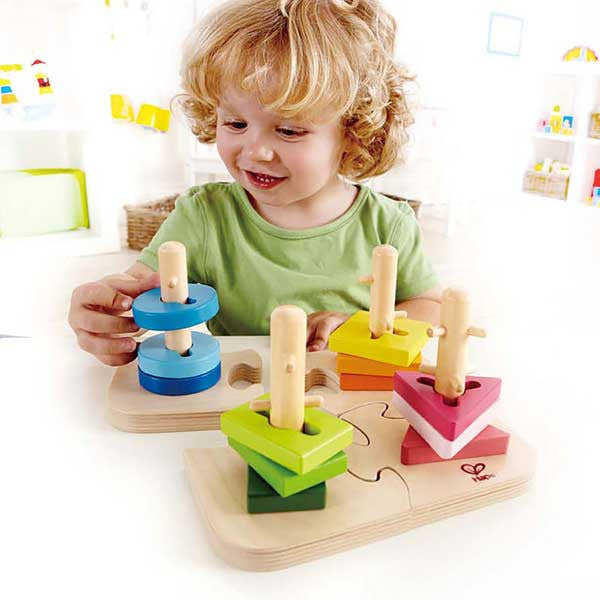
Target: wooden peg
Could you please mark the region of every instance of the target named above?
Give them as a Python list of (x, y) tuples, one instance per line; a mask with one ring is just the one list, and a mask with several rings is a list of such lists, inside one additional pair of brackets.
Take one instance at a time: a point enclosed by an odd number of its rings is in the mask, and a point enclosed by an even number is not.
[(359, 277), (359, 282), (371, 284), (371, 291), (369, 315), (369, 327), (373, 338), (379, 338), (385, 333), (393, 333), (394, 328), (396, 288), (398, 252), (392, 245), (381, 245), (374, 247), (372, 255), (372, 275)]
[(293, 305), (282, 305), (275, 308), (271, 314), (270, 326), (271, 344), (271, 360), (270, 399), (256, 399), (250, 402), (250, 409), (257, 411), (270, 408), (269, 423), (275, 427), (302, 431), (304, 424), (304, 411), (306, 406), (323, 406), (323, 396), (305, 396), (306, 346), (307, 317), (303, 310)]
[[(158, 255), (161, 290), (161, 299), (165, 302), (172, 302), (187, 303), (189, 292), (187, 274), (186, 248), (181, 242), (169, 241), (162, 243), (158, 250)], [(181, 355), (185, 355), (192, 346), (191, 329), (184, 329), (165, 332), (165, 343), (166, 347), (177, 352)]]
[(474, 326), (467, 328), (467, 335), (476, 337), (485, 338), (486, 336), (486, 332), (484, 329), (477, 327), (472, 327)]
[(430, 337), (440, 337), (445, 335), (446, 331), (445, 327), (434, 327), (436, 326), (429, 328), (427, 331), (427, 335)]
[[(437, 363), (434, 373), (435, 377), (435, 390), (449, 400), (454, 400), (464, 393), (466, 376), (468, 369), (468, 336), (485, 337), (485, 330), (470, 325), (470, 308), (467, 293), (454, 289), (445, 289), (442, 295), (441, 313), (440, 318), (441, 326), (429, 328), (428, 333), (429, 337), (439, 337)], [(432, 373), (431, 367), (427, 369), (422, 367), (423, 372)]]

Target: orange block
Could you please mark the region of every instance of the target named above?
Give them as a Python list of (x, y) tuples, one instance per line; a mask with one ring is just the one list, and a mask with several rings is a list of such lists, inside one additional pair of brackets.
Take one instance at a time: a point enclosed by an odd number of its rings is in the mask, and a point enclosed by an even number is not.
[(381, 362), (346, 354), (338, 353), (336, 361), (336, 369), (339, 374), (350, 374), (369, 375), (389, 377), (393, 377), (395, 371), (399, 370), (404, 371), (414, 371), (418, 370), (421, 362), (421, 354), (419, 353), (411, 365), (407, 367), (403, 367), (388, 363)]
[(391, 376), (381, 376), (347, 373), (340, 373), (339, 383), (341, 390), (364, 391), (390, 391), (394, 389), (394, 378)]

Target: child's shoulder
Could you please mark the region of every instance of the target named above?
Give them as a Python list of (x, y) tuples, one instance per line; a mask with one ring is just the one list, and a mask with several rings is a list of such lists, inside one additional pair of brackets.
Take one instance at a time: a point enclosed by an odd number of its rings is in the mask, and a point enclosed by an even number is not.
[(366, 201), (371, 204), (371, 206), (388, 214), (393, 215), (406, 215), (410, 217), (414, 216), (414, 212), (407, 201), (397, 196), (388, 195), (384, 193), (375, 191), (367, 185), (364, 185), (366, 193)]
[(236, 193), (234, 183), (222, 182), (212, 182), (207, 184), (193, 186), (189, 188), (178, 197), (176, 202), (178, 206), (180, 204), (188, 208), (197, 208), (217, 202), (231, 202), (235, 201)]
[(402, 226), (412, 226), (416, 224), (416, 217), (413, 210), (407, 201), (395, 196), (393, 197), (387, 195), (373, 190), (368, 186), (365, 185), (363, 210), (365, 215), (368, 215), (369, 220), (377, 225), (379, 229), (387, 230), (391, 232)]

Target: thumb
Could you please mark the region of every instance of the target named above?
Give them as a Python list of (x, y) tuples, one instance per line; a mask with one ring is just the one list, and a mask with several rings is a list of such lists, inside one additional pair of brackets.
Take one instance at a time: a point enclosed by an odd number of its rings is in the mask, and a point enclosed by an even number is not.
[(160, 276), (158, 272), (155, 272), (140, 280), (134, 279), (120, 279), (110, 280), (110, 285), (116, 290), (132, 298), (136, 297), (144, 292), (159, 286), (160, 284)]
[(332, 318), (326, 318), (321, 320), (316, 327), (312, 341), (309, 347), (310, 351), (321, 350), (325, 348), (331, 332), (336, 328), (338, 324), (336, 320)]

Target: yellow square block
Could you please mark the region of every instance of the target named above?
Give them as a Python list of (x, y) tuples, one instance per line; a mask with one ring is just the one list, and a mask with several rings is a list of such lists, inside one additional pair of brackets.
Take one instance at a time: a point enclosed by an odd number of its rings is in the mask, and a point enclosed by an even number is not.
[(394, 328), (398, 333), (387, 333), (379, 338), (373, 339), (369, 327), (369, 311), (359, 311), (333, 332), (329, 339), (329, 347), (331, 351), (348, 354), (381, 362), (407, 367), (413, 363), (428, 340), (427, 330), (431, 327), (430, 323), (403, 318), (395, 319)]
[(392, 377), (397, 370), (418, 370), (421, 363), (421, 353), (419, 353), (413, 362), (408, 367), (376, 361), (346, 354), (337, 354), (336, 361), (336, 369), (338, 373), (355, 374)]

